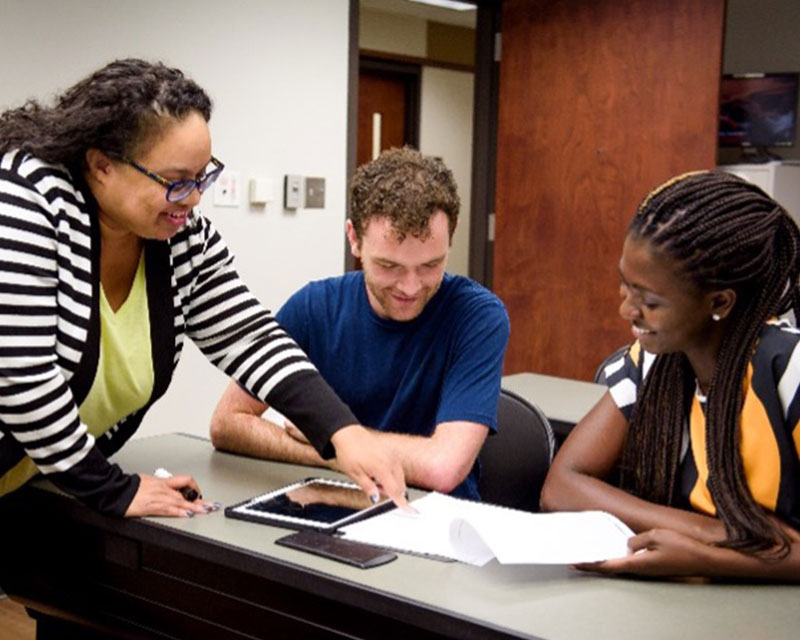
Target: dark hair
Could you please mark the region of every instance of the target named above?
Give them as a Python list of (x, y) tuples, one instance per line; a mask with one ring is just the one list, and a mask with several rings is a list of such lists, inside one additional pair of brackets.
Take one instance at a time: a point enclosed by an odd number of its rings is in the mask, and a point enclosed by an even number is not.
[(64, 164), (71, 170), (81, 172), (87, 148), (96, 148), (111, 155), (133, 157), (144, 143), (161, 133), (171, 119), (181, 119), (193, 111), (200, 113), (207, 122), (210, 118), (212, 106), (210, 98), (196, 83), (185, 77), (180, 70), (138, 59), (125, 59), (112, 62), (76, 84), (57, 97), (54, 106), (48, 107), (30, 99), (21, 107), (0, 114), (0, 154), (17, 148), (47, 162)]
[(460, 206), (460, 202), (452, 173), (439, 158), (424, 155), (409, 147), (388, 149), (382, 153), (374, 160), (359, 167), (351, 181), (351, 209), (350, 218), (359, 241), (371, 217), (384, 216), (388, 218), (400, 242), (408, 235), (424, 239), (429, 235), (429, 221), (435, 211), (441, 210), (447, 215), (450, 239), (456, 227)]
[[(730, 288), (738, 293), (726, 334), (723, 339), (707, 397), (706, 412), (706, 435), (710, 493), (727, 535), (722, 545), (751, 554), (776, 551), (779, 556), (789, 552), (789, 541), (785, 534), (769, 520), (764, 509), (756, 503), (746, 483), (739, 445), (740, 422), (743, 403), (742, 383), (752, 354), (766, 320), (792, 309), (800, 311), (800, 231), (784, 209), (757, 187), (727, 172), (698, 172), (677, 177), (653, 191), (643, 201), (629, 226), (629, 234), (648, 241), (654, 250), (673, 259), (685, 275), (703, 291)], [(683, 427), (695, 390), (694, 374), (683, 353), (658, 355), (640, 387), (619, 469), (622, 487), (647, 500), (665, 504), (674, 504)]]

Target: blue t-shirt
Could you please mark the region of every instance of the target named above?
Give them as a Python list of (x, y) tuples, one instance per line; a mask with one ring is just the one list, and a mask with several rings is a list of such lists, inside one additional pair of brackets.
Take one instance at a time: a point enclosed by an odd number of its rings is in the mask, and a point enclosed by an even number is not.
[[(363, 424), (379, 430), (430, 436), (439, 422), (468, 421), (486, 425), (493, 431), (497, 429), (497, 407), (501, 381), (503, 358), (509, 335), (509, 321), (503, 303), (493, 294), (468, 278), (446, 274), (440, 288), (418, 317), (406, 323), (378, 317), (369, 305), (362, 271), (310, 283), (293, 295), (276, 315), (278, 320), (310, 358), (324, 378)], [(451, 494), (456, 496), (479, 500), (477, 483), (479, 471), (476, 463), (467, 478)]]

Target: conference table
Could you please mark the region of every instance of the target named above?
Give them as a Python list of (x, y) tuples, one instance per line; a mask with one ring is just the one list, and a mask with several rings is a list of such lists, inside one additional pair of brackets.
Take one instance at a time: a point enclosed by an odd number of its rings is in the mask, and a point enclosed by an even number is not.
[[(698, 584), (612, 578), (578, 572), (566, 566), (488, 564), (482, 567), (401, 554), (397, 560), (379, 567), (363, 570), (274, 544), (288, 530), (224, 517), (223, 511), (190, 518), (115, 519), (96, 514), (40, 479), (0, 501), (0, 585), (12, 597), (48, 620), (64, 617), (96, 629), (113, 629), (123, 638), (211, 638), (217, 640), (253, 638), (427, 638), (476, 639), (538, 638), (551, 640), (675, 638), (778, 639), (796, 638), (800, 627), (800, 585)], [(312, 475), (336, 477), (334, 472), (246, 458), (216, 451), (206, 439), (172, 434), (131, 440), (114, 458), (125, 470), (152, 472), (155, 467), (194, 474), (207, 498), (229, 505)]]

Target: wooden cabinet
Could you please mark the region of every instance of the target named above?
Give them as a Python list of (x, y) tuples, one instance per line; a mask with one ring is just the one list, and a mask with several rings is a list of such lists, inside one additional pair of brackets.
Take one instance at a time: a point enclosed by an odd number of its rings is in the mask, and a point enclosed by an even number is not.
[(505, 358), (505, 374), (532, 372), (588, 381), (607, 355), (631, 340), (629, 324), (619, 318), (619, 257), (631, 217), (645, 194), (667, 179), (690, 170), (716, 166), (719, 74), (722, 63), (723, 0), (505, 0), (502, 4), (502, 54), (497, 106), (498, 110), (493, 290), (505, 303), (513, 328)]

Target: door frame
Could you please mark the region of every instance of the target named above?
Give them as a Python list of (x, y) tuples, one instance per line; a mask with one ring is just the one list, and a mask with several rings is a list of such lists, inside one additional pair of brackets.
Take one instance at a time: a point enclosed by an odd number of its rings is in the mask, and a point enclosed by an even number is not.
[(473, 149), (472, 160), (469, 271), (470, 278), (491, 290), (493, 282), (493, 264), (494, 246), (493, 221), (495, 202), (499, 79), (500, 75), (502, 0), (478, 0), (477, 5), (473, 116)]
[[(420, 131), (421, 87), (421, 65), (373, 57), (366, 55), (359, 55), (359, 73), (366, 71), (378, 74), (402, 78), (405, 85), (405, 97), (406, 103), (404, 129), (404, 143), (418, 148)], [(356, 91), (356, 103), (358, 96)]]

